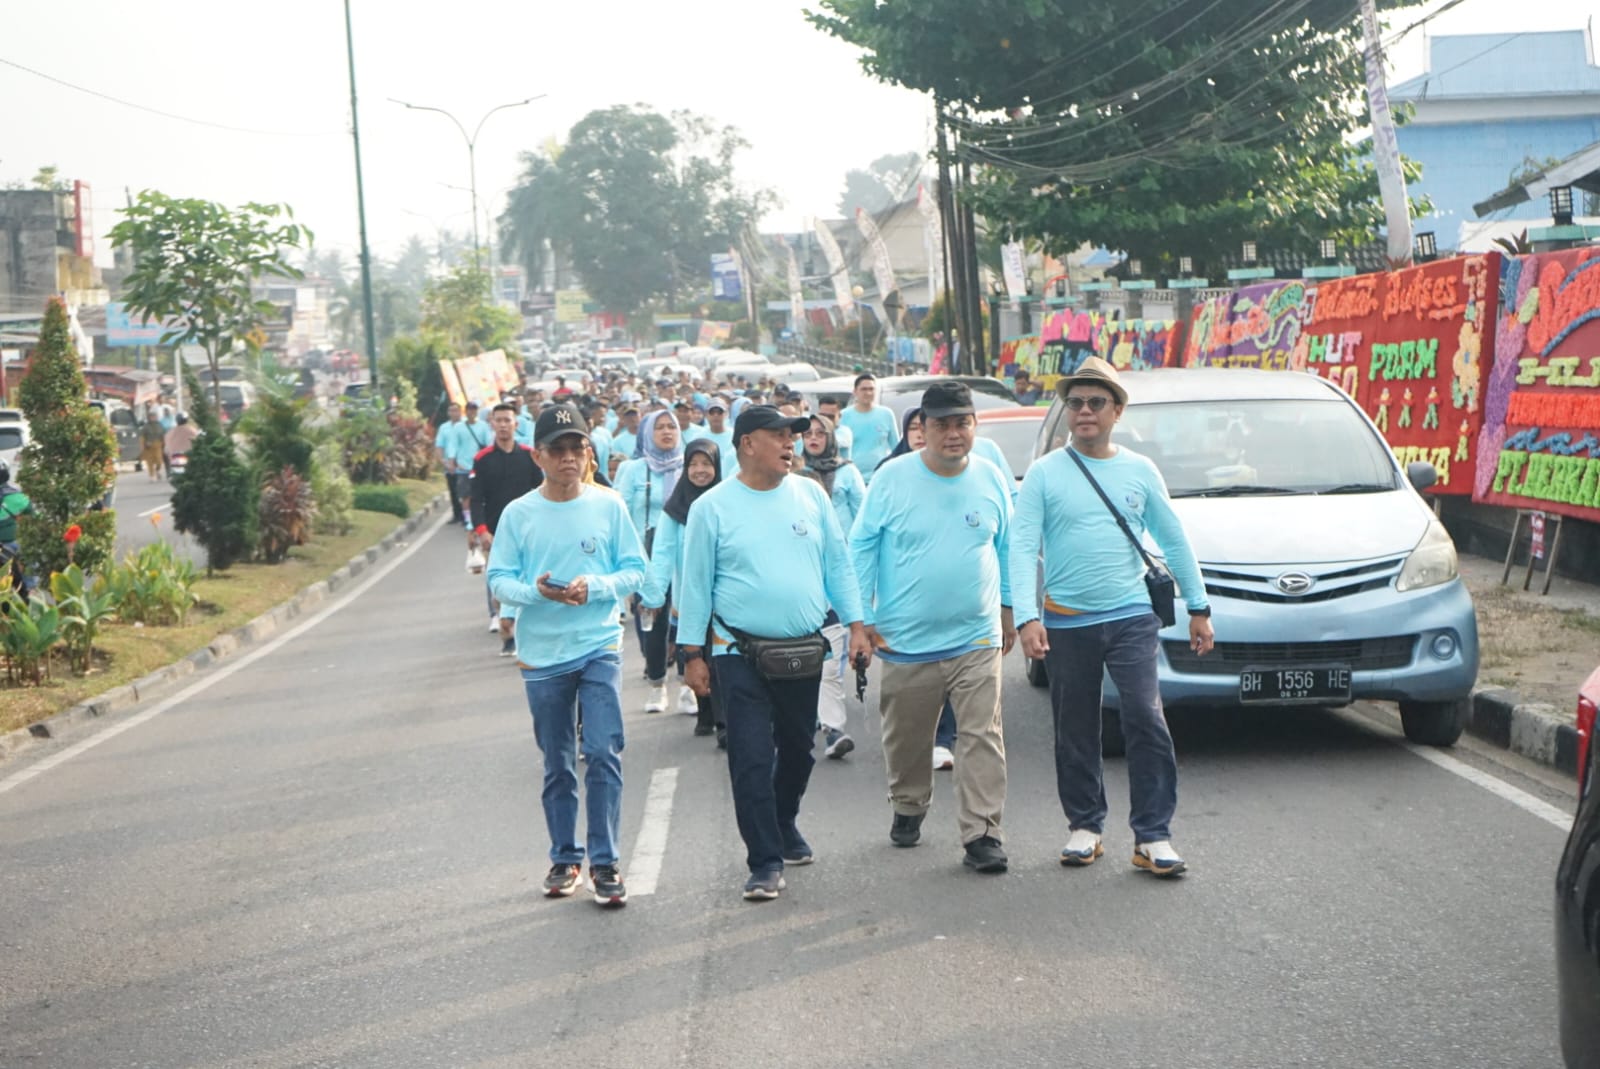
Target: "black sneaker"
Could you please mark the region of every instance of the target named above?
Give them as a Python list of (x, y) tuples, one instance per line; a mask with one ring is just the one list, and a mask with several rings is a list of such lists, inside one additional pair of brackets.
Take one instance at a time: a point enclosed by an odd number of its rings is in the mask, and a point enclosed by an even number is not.
[(612, 865), (592, 865), (590, 869), (590, 879), (593, 887), (595, 901), (602, 906), (621, 906), (626, 904), (627, 894), (623, 880), (616, 866)]
[(982, 836), (966, 844), (963, 865), (980, 873), (1004, 873), (1008, 865), (1008, 860), (998, 839), (990, 836)]
[(718, 750), (723, 751), (727, 751), (727, 732), (725, 727), (719, 726), (716, 730), (716, 745)]
[(911, 815), (894, 814), (893, 820), (890, 832), (890, 839), (896, 847), (913, 847), (920, 841), (920, 830), (925, 814)]
[(752, 873), (743, 888), (743, 898), (748, 901), (764, 901), (776, 899), (787, 886), (780, 870)]
[(548, 897), (568, 897), (575, 893), (581, 881), (581, 866), (576, 864), (557, 864), (552, 866), (543, 884), (544, 894)]
[(841, 759), (854, 750), (855, 744), (849, 735), (836, 729), (829, 729), (825, 735), (825, 757), (835, 760)]
[(801, 866), (813, 864), (815, 858), (814, 851), (795, 827), (791, 826), (783, 832), (784, 845), (783, 852), (783, 859), (786, 866)]
[(508, 637), (503, 640), (500, 656), (504, 658), (514, 657), (516, 652), (515, 643), (515, 638)]
[(713, 726), (708, 724), (696, 724), (693, 730), (693, 735), (697, 737), (707, 737), (712, 735), (715, 730)]

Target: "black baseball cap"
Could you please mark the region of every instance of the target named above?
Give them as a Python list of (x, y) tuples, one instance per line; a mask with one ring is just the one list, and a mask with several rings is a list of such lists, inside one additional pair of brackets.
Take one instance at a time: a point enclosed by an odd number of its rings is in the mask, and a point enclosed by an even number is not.
[(924, 418), (937, 418), (975, 414), (972, 392), (968, 386), (958, 381), (942, 381), (932, 385), (923, 394), (921, 406)]
[(575, 405), (563, 402), (552, 404), (541, 411), (536, 422), (535, 433), (535, 443), (537, 447), (544, 448), (558, 438), (571, 434), (586, 438), (588, 434), (588, 423)]
[(771, 405), (752, 404), (742, 410), (736, 420), (733, 435), (733, 441), (736, 448), (745, 436), (756, 431), (770, 429), (787, 430), (796, 435), (803, 433), (810, 426), (810, 419), (806, 417), (795, 417), (787, 416)]

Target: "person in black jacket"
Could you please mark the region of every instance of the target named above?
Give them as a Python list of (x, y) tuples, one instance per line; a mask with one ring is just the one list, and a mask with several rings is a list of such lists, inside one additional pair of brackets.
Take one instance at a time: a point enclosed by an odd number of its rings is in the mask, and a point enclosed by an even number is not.
[[(486, 557), (491, 549), (498, 520), (508, 504), (541, 485), (544, 475), (535, 460), (532, 449), (515, 441), (516, 413), (514, 405), (502, 403), (495, 406), (490, 417), (494, 438), (491, 444), (476, 454), (470, 476), (471, 515), (476, 523), (473, 538)], [(503, 640), (501, 656), (514, 656), (515, 650), (508, 621), (501, 621), (498, 604), (486, 587), (489, 615), (489, 631), (501, 634)]]

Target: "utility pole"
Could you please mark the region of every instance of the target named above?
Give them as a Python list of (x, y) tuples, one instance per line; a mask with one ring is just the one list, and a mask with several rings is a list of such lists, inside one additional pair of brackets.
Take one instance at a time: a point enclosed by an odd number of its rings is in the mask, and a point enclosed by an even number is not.
[(360, 255), (363, 301), (363, 319), (371, 387), (374, 397), (378, 389), (378, 372), (377, 349), (373, 304), (370, 254), (364, 200), (364, 191), (359, 134), (358, 109), (350, 4), (350, 0), (343, 0), (347, 38), (347, 54), (351, 107), (351, 128), (354, 150), (356, 186), (360, 243)]
[(943, 103), (942, 99), (936, 98), (936, 135), (938, 178), (938, 201), (943, 239), (942, 253), (945, 261), (946, 290), (945, 297), (947, 322), (955, 338), (959, 338), (963, 360), (959, 366), (954, 360), (955, 348), (952, 343), (949, 349), (951, 374), (964, 371), (974, 344), (981, 344), (981, 339), (973, 334), (967, 313), (967, 305), (964, 299), (965, 275), (956, 269), (962, 261), (960, 234), (955, 213)]
[[(981, 292), (975, 214), (969, 200), (958, 206), (962, 224), (964, 247), (963, 263), (957, 266), (966, 274), (966, 299), (973, 328), (979, 336), (979, 346), (973, 352), (972, 374), (985, 374), (988, 362), (982, 355), (981, 335), (982, 331), (982, 296)], [(961, 163), (961, 180), (964, 188), (971, 185), (970, 162), (964, 159)], [(996, 322), (991, 322), (990, 331), (998, 331), (1000, 325)]]

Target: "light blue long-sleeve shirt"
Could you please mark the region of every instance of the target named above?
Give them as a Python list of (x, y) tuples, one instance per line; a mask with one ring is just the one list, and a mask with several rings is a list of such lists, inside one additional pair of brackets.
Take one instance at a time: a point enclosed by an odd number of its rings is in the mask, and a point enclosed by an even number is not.
[(870, 484), (875, 469), (889, 454), (901, 438), (899, 424), (893, 411), (886, 406), (876, 405), (867, 412), (862, 412), (853, 404), (841, 411), (840, 424), (851, 432), (850, 458), (862, 471), (864, 480)]
[[(678, 601), (679, 633), (685, 645), (694, 645), (689, 636), (704, 635), (714, 613), (737, 629), (765, 638), (796, 638), (818, 630), (832, 605), (844, 625), (861, 621), (860, 596), (843, 534), (824, 489), (808, 479), (785, 478), (774, 490), (756, 491), (737, 479), (720, 484), (699, 498), (690, 514), (685, 536), (681, 585)], [(713, 653), (728, 653), (733, 638), (718, 624)]]
[(534, 444), (535, 420), (525, 410), (517, 415), (514, 438), (516, 442), (532, 448)]
[(663, 508), (670, 495), (666, 485), (666, 473), (652, 472), (643, 457), (624, 461), (619, 467), (612, 487), (624, 501), (639, 537), (643, 540), (647, 531), (659, 524), (664, 515)]
[(640, 590), (641, 602), (644, 608), (659, 609), (664, 605), (669, 591), (680, 588), (682, 575), (682, 559), (684, 526), (671, 516), (663, 514), (657, 527), (645, 580)]
[[(577, 499), (555, 503), (536, 490), (510, 503), (501, 515), (486, 571), (490, 590), (503, 605), (515, 606), (515, 636), (518, 661), (538, 678), (560, 674), (600, 653), (621, 650), (623, 599), (642, 584), (646, 561), (637, 535), (620, 498), (602, 487), (585, 485)], [(536, 578), (547, 572), (563, 582), (582, 576), (588, 584), (588, 601), (580, 607), (548, 600), (537, 591)]]
[(450, 425), (452, 430), (447, 454), (454, 459), (459, 471), (467, 472), (472, 470), (476, 455), (493, 442), (493, 431), (486, 422), (480, 419), (469, 422), (465, 419)]
[(888, 661), (942, 659), (1001, 644), (1001, 606), (1011, 604), (1011, 586), (1007, 568), (1012, 517), (1011, 493), (1003, 472), (974, 454), (961, 474), (947, 478), (929, 470), (919, 451), (894, 459), (878, 470), (850, 536), (852, 558), (861, 589), (864, 616), (889, 645), (883, 655)]
[(1019, 485), (1013, 470), (999, 445), (993, 440), (979, 434), (975, 438), (972, 455), (981, 457), (992, 463), (1004, 474), (1012, 502), (1015, 506)]
[(833, 486), (830, 496), (842, 530), (848, 537), (866, 495), (867, 488), (860, 470), (852, 464), (844, 464), (834, 470)]
[(590, 431), (590, 438), (598, 470), (601, 474), (605, 474), (608, 470), (609, 459), (612, 451), (612, 437), (599, 428)]
[[(1014, 617), (1019, 624), (1041, 619), (1046, 627), (1074, 627), (1131, 618), (1152, 611), (1144, 581), (1145, 565), (1087, 479), (1077, 467), (1067, 449), (1058, 449), (1033, 462), (1019, 491), (1010, 549), (1010, 579), (1015, 598)], [(1112, 502), (1116, 504), (1137, 538), (1148, 531), (1161, 551), (1189, 609), (1204, 609), (1208, 603), (1198, 564), (1155, 464), (1137, 453), (1121, 448), (1110, 459), (1081, 458)], [(1042, 607), (1037, 596), (1036, 562), (1043, 551), (1044, 597)]]
[(637, 433), (620, 428), (614, 434), (611, 448), (611, 452), (620, 454), (625, 460), (632, 459), (637, 442)]
[(738, 462), (733, 443), (732, 425), (725, 425), (724, 430), (720, 432), (714, 432), (707, 427), (701, 436), (717, 444), (719, 449), (721, 472), (721, 479), (726, 480), (735, 476), (738, 471)]

